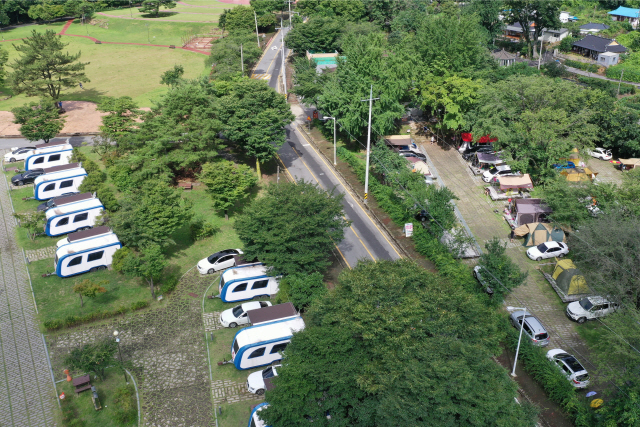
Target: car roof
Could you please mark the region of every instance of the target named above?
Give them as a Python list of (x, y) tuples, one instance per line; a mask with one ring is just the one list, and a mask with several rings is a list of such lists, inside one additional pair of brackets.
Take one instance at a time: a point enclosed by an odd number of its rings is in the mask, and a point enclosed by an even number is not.
[(498, 171), (502, 171), (511, 170), (510, 166), (508, 165), (497, 165), (496, 168)]
[(606, 303), (610, 303), (610, 301), (603, 297), (599, 296), (591, 296), (587, 297), (590, 302), (595, 305), (598, 304)]
[[(533, 315), (528, 312), (525, 318), (525, 321), (529, 326), (532, 330), (532, 332), (536, 333), (547, 332), (542, 323)], [(523, 311), (515, 311), (510, 315), (516, 319), (522, 318)]]
[(575, 373), (577, 372), (586, 371), (584, 367), (580, 364), (574, 356), (567, 354), (557, 355), (563, 357), (557, 357), (560, 359)]

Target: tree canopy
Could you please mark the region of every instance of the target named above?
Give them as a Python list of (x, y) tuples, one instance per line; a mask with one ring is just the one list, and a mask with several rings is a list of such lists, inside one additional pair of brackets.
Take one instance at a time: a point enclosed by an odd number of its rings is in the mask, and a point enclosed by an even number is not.
[(229, 209), (236, 203), (248, 196), (248, 192), (258, 181), (256, 174), (246, 165), (239, 164), (226, 160), (218, 160), (218, 161), (204, 164), (198, 178), (207, 188), (207, 192), (211, 198), (215, 209), (224, 211), (226, 218)]
[[(262, 55), (262, 50), (257, 46), (255, 33), (246, 31), (235, 31), (226, 37), (213, 41), (211, 49), (211, 54), (207, 59), (206, 63), (213, 67), (212, 72), (212, 78), (219, 79), (227, 79), (240, 75), (242, 70), (241, 61), (244, 60), (244, 70), (247, 75)], [(242, 47), (242, 56), (241, 53), (241, 45)]]
[(172, 0), (144, 0), (141, 6), (138, 10), (143, 13), (151, 14), (157, 17), (159, 16), (160, 7), (163, 7), (165, 9), (171, 9), (176, 7), (176, 2)]
[(17, 107), (12, 110), (14, 117), (14, 123), (21, 125), (20, 132), (25, 138), (32, 142), (42, 140), (47, 143), (59, 133), (64, 126), (65, 120), (51, 100), (43, 99), (38, 102), (32, 102), (21, 107)]

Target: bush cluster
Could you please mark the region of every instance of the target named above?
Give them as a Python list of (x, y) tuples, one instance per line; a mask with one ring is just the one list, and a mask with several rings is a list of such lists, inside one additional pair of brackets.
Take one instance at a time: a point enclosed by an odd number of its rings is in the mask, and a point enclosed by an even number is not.
[[(579, 82), (585, 84), (594, 89), (598, 89), (614, 97), (618, 94), (618, 83), (606, 80), (581, 76), (577, 78)], [(632, 85), (628, 84), (620, 84), (620, 95), (631, 94), (636, 94), (636, 87)]]
[(565, 60), (564, 65), (570, 67), (594, 73), (597, 73), (599, 66), (595, 64), (589, 64), (577, 61), (570, 60), (566, 59), (568, 60)]
[(114, 405), (115, 403), (114, 417), (119, 424), (124, 425), (131, 423), (135, 420), (137, 413), (137, 408), (135, 398), (135, 391), (132, 385), (124, 385), (116, 388), (114, 395)]
[(201, 240), (205, 238), (210, 237), (216, 234), (220, 231), (220, 228), (215, 226), (201, 218), (196, 217), (192, 220), (189, 225), (190, 236), (193, 241)]
[(81, 316), (77, 315), (71, 315), (67, 316), (63, 319), (50, 319), (43, 322), (45, 329), (50, 330), (56, 330), (65, 327), (72, 327), (80, 324), (124, 314), (131, 311), (139, 310), (145, 308), (150, 304), (146, 301), (137, 301), (128, 306), (123, 305), (113, 310), (98, 311)]
[(607, 69), (605, 74), (608, 78), (615, 79), (620, 79), (622, 74), (623, 80), (627, 81), (636, 82), (640, 83), (640, 64), (631, 63), (631, 61), (625, 61), (624, 63), (612, 66)]

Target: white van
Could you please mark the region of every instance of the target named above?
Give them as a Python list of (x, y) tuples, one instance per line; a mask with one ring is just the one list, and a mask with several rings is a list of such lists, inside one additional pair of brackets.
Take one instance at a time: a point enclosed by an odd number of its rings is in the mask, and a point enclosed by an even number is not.
[(112, 262), (113, 255), (122, 245), (117, 237), (114, 233), (110, 233), (82, 239), (61, 245), (57, 248), (54, 263), (55, 273), (62, 278), (72, 276), (86, 272), (106, 269)]
[(40, 168), (46, 168), (68, 164), (72, 155), (73, 148), (68, 142), (60, 142), (36, 145), (34, 151), (25, 160), (25, 170), (28, 170)]
[(267, 365), (282, 359), (280, 352), (284, 351), (293, 336), (293, 333), (304, 330), (305, 324), (301, 317), (297, 316), (296, 317), (259, 324), (242, 329), (236, 333), (231, 348), (232, 359), (235, 367), (240, 370), (244, 370)]
[(264, 296), (270, 297), (278, 292), (278, 278), (267, 275), (266, 267), (261, 264), (246, 264), (248, 265), (233, 267), (228, 269), (223, 272), (220, 277), (219, 288), (219, 296), (223, 302), (233, 302), (247, 300)]
[(82, 229), (87, 229), (94, 226), (97, 218), (102, 214), (104, 207), (98, 198), (91, 199), (57, 206), (46, 211), (46, 222), (44, 228), (45, 233), (50, 236), (57, 236), (67, 234)]
[(87, 174), (84, 168), (78, 167), (60, 171), (49, 173), (45, 170), (45, 174), (38, 176), (34, 181), (34, 196), (37, 200), (41, 201), (50, 199), (54, 197), (61, 196), (70, 193), (77, 193), (80, 186)]

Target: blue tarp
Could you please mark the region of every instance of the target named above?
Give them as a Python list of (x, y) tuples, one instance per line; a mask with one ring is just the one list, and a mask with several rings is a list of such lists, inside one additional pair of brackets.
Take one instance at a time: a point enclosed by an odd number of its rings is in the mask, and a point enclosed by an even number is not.
[(637, 9), (620, 6), (616, 10), (608, 12), (608, 14), (612, 15), (621, 16), (632, 18), (638, 18), (640, 15), (640, 9)]

